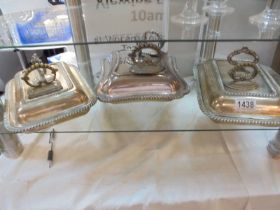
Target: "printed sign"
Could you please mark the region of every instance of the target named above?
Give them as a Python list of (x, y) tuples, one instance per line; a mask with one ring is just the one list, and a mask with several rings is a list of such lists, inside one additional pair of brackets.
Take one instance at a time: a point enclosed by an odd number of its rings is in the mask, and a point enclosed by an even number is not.
[(141, 40), (144, 32), (153, 30), (163, 35), (164, 36), (164, 0), (83, 0), (83, 11), (85, 15), (85, 19), (88, 41), (93, 42), (104, 42), (104, 44), (97, 45), (94, 46), (91, 51), (98, 53), (110, 52), (114, 50), (118, 50), (124, 47), (119, 44), (105, 44), (107, 42), (129, 41)]

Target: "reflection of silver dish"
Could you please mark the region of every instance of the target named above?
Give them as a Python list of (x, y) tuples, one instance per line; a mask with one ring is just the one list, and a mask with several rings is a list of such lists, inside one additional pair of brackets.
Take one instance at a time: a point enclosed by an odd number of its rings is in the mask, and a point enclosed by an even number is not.
[(245, 92), (253, 90), (258, 89), (258, 84), (256, 82), (252, 81), (234, 81), (230, 82), (225, 84), (223, 84), (227, 87), (233, 90), (241, 92)]

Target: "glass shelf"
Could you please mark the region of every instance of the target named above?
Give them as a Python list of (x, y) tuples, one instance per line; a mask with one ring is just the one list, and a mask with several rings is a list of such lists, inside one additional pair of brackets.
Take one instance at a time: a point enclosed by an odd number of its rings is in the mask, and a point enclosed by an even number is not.
[(205, 132), (228, 131), (259, 131), (263, 130), (272, 131), (276, 131), (280, 129), (277, 127), (266, 127), (260, 126), (217, 123), (211, 120), (201, 112), (197, 100), (196, 89), (193, 87), (190, 93), (182, 98), (169, 102), (140, 102), (120, 104), (110, 104), (99, 102), (96, 103), (86, 115), (52, 126), (47, 129), (31, 133), (49, 133), (54, 128), (56, 132), (61, 133), (131, 133), (142, 132), (146, 133), (169, 132)]
[[(104, 45), (113, 44), (111, 45), (118, 44), (132, 44), (139, 43), (152, 42), (154, 41), (139, 40), (137, 41), (107, 41), (91, 42), (89, 41), (85, 43), (64, 42), (56, 43), (33, 44), (27, 45), (29, 44), (21, 45), (12, 45), (0, 46), (0, 50), (5, 51), (9, 51), (17, 49), (22, 50), (26, 49), (27, 50), (51, 49), (54, 48), (70, 46), (83, 45)], [(243, 42), (279, 42), (280, 40), (279, 38), (271, 39), (255, 39), (251, 38), (253, 39), (217, 39), (219, 40), (213, 39), (170, 39), (158, 40), (167, 43), (195, 43), (212, 42), (216, 42), (220, 43), (227, 42), (236, 42), (234, 43)]]

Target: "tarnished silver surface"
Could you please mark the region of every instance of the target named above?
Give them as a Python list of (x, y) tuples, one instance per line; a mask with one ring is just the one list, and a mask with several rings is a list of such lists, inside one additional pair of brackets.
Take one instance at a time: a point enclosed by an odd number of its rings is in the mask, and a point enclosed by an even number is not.
[[(249, 89), (246, 91), (235, 90), (228, 87), (224, 84), (229, 84), (232, 80), (228, 73), (234, 67), (225, 60), (209, 60), (202, 64), (199, 64), (195, 72), (197, 80), (198, 98), (201, 110), (209, 117), (213, 120), (222, 122), (248, 124), (253, 124), (269, 126), (280, 126), (280, 82), (279, 75), (268, 67), (257, 65), (258, 71), (258, 75), (252, 80), (258, 85), (256, 89)], [(253, 102), (252, 107), (244, 107), (244, 109), (239, 109), (236, 103), (239, 101), (244, 101)]]
[(39, 130), (62, 121), (68, 120), (87, 113), (92, 105), (94, 105), (96, 101), (96, 97), (91, 89), (78, 72), (76, 68), (73, 66), (68, 65), (62, 62), (52, 64), (52, 66), (58, 69), (55, 77), (61, 84), (62, 88), (54, 92), (53, 91), (48, 94), (43, 95), (39, 94), (38, 97), (32, 98), (29, 97), (30, 91), (30, 87), (21, 79), (25, 73), (24, 71), (18, 72), (12, 80), (8, 82), (5, 93), (6, 105), (5, 107), (4, 122), (6, 128), (11, 131), (22, 132)]
[[(115, 103), (146, 100), (161, 101), (167, 101), (182, 97), (189, 92), (188, 84), (178, 75), (175, 60), (162, 51), (161, 54), (161, 59), (159, 65), (159, 71), (153, 71), (153, 68), (149, 74), (149, 66), (140, 66), (146, 74), (139, 74), (139, 69), (133, 69), (140, 67), (130, 62), (128, 58), (129, 51), (119, 51), (114, 53), (103, 61), (101, 81), (98, 86), (97, 95), (100, 100), (104, 102)], [(136, 75), (134, 70), (138, 72)]]

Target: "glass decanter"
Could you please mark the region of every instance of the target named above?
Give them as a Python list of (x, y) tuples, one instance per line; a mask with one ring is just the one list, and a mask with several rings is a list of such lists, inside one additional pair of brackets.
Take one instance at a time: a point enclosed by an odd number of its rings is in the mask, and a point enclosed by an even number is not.
[(278, 0), (268, 0), (266, 6), (266, 8), (260, 13), (256, 15), (249, 17), (249, 19), (250, 23), (258, 26), (259, 32), (259, 38), (267, 39), (272, 38), (276, 35), (275, 34), (280, 27), (280, 1)]
[(189, 38), (193, 38), (194, 36), (195, 28), (207, 22), (208, 18), (204, 17), (206, 16), (200, 15), (197, 11), (197, 5), (198, 1), (196, 0), (187, 0), (185, 4), (184, 9), (178, 14), (171, 17), (171, 20), (173, 23), (180, 24), (184, 27), (183, 28), (181, 38), (187, 37)]
[[(220, 24), (223, 16), (230, 14), (234, 12), (234, 8), (228, 6), (227, 4), (227, 0), (207, 0), (203, 9), (209, 19), (206, 32), (204, 36), (204, 39), (212, 39), (214, 40), (219, 38), (221, 34), (220, 31)], [(214, 58), (215, 53), (216, 49), (216, 42), (208, 42), (204, 45), (202, 45), (202, 50), (203, 48), (202, 54), (203, 60), (208, 60)]]

